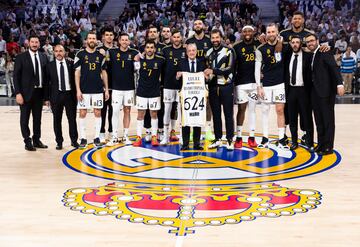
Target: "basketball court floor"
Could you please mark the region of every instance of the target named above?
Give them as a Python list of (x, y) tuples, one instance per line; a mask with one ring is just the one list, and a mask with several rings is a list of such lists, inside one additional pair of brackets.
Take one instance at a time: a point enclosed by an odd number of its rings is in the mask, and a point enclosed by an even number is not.
[[(42, 140), (50, 148), (33, 152), (25, 152), (20, 132), (19, 121), (19, 108), (10, 101), (2, 100), (0, 110), (1, 121), (0, 216), (0, 247), (53, 247), (75, 246), (79, 247), (118, 246), (130, 247), (141, 246), (153, 247), (184, 246), (230, 247), (235, 246), (322, 246), (327, 247), (358, 246), (360, 241), (360, 197), (357, 193), (360, 186), (360, 108), (358, 104), (336, 104), (336, 125), (335, 154), (319, 158), (300, 147), (296, 152), (279, 150), (273, 145), (268, 151), (245, 146), (241, 149), (230, 152), (220, 147), (217, 152), (206, 149), (201, 152), (194, 150), (182, 153), (177, 142), (165, 147), (152, 147), (146, 144), (138, 148), (120, 145), (95, 150), (91, 144), (86, 150), (73, 150), (70, 145), (66, 118), (63, 119), (64, 149), (57, 152), (52, 127), (52, 114), (47, 110), (43, 111)], [(93, 138), (92, 116), (88, 114), (88, 141)], [(274, 108), (269, 133), (277, 134)], [(261, 132), (260, 108), (258, 110), (257, 129)], [(133, 110), (131, 123), (135, 123), (137, 111)], [(134, 134), (134, 126), (130, 132)]]

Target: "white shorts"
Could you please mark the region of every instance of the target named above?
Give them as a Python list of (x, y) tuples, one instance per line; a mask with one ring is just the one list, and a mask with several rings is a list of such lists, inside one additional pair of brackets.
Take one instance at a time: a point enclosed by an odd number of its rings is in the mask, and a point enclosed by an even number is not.
[(235, 88), (235, 104), (243, 104), (248, 102), (249, 100), (254, 101), (256, 102), (258, 99), (256, 87), (256, 84), (254, 83), (247, 83), (249, 84), (237, 85)]
[(263, 87), (264, 91), (264, 98), (262, 101), (262, 102), (267, 103), (284, 103), (286, 102), (285, 93), (285, 85), (283, 82), (282, 84), (274, 85), (276, 86)]
[(174, 89), (163, 89), (163, 102), (166, 103), (179, 102), (179, 93), (178, 91), (180, 90)]
[(104, 100), (103, 93), (98, 93), (96, 94), (83, 94), (83, 100), (78, 102), (77, 108), (80, 109), (93, 109), (91, 108), (98, 109), (102, 109), (103, 107)]
[(112, 90), (112, 105), (120, 105), (120, 109), (124, 108), (122, 107), (125, 106), (134, 106), (135, 96), (135, 90)]
[(137, 109), (142, 110), (147, 110), (147, 109), (155, 111), (156, 110), (160, 110), (161, 106), (161, 102), (160, 97), (148, 98), (137, 96), (136, 97), (136, 105)]

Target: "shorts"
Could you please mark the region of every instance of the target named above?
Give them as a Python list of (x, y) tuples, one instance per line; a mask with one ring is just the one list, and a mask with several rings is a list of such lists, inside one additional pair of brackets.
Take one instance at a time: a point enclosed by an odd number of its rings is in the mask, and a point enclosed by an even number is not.
[(112, 90), (112, 105), (120, 105), (120, 109), (124, 108), (122, 107), (125, 106), (134, 106), (135, 98), (135, 90)]
[(286, 84), (282, 83), (274, 86), (263, 87), (264, 91), (264, 98), (262, 101), (262, 102), (267, 103), (284, 103), (286, 102), (285, 93), (285, 85)]
[(237, 85), (235, 88), (235, 104), (243, 104), (248, 102), (249, 100), (257, 102), (258, 100), (256, 85), (255, 83), (249, 83), (247, 84)]
[(161, 106), (161, 102), (160, 97), (147, 98), (138, 96), (136, 96), (136, 105), (137, 109), (142, 110), (146, 110), (148, 109), (153, 111), (160, 110)]
[(165, 89), (167, 88), (163, 89), (163, 102), (166, 103), (179, 102), (179, 90), (175, 89)]
[(77, 108), (80, 109), (102, 109), (104, 104), (104, 98), (103, 93), (97, 93), (95, 94), (82, 94), (83, 98), (83, 100), (78, 102)]

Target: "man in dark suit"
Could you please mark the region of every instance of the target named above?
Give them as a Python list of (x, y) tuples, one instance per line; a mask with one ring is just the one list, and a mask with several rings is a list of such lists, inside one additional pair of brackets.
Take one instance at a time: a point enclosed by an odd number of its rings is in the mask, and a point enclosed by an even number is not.
[[(182, 76), (182, 72), (192, 72), (190, 73), (203, 72), (206, 68), (205, 63), (204, 61), (197, 58), (196, 57), (197, 53), (197, 49), (196, 44), (192, 43), (191, 43), (187, 45), (186, 50), (187, 58), (180, 61), (176, 78), (178, 79)], [(193, 136), (194, 150), (203, 150), (203, 148), (200, 144), (201, 131), (201, 127), (193, 127)], [(187, 150), (189, 149), (190, 127), (188, 126), (183, 126), (182, 129), (182, 134), (183, 144), (181, 148), (182, 151)]]
[(302, 50), (302, 42), (300, 36), (293, 35), (290, 41), (291, 50), (285, 54), (285, 84), (286, 100), (288, 104), (287, 108), (288, 112), (290, 128), (292, 139), (291, 150), (298, 148), (298, 117), (300, 113), (302, 119), (304, 131), (306, 131), (305, 140), (305, 144), (310, 151), (312, 150), (313, 142), (313, 130), (312, 115), (310, 95), (311, 85), (311, 75), (310, 64), (312, 55)]
[(77, 142), (78, 136), (76, 120), (76, 108), (77, 104), (76, 93), (76, 89), (74, 75), (74, 69), (73, 64), (65, 59), (65, 48), (61, 45), (56, 45), (54, 50), (55, 60), (47, 65), (47, 76), (49, 84), (49, 94), (50, 102), (53, 114), (53, 123), (57, 146), (56, 147), (57, 151), (63, 149), (62, 121), (63, 109), (65, 109), (69, 125), (69, 133), (72, 146), (77, 148), (79, 145)]
[(341, 96), (344, 95), (344, 88), (342, 78), (338, 69), (337, 68), (335, 60), (333, 56), (330, 52), (319, 52), (319, 44), (318, 37), (314, 34), (308, 34), (305, 39), (307, 47), (313, 54), (311, 61), (311, 71), (312, 83), (311, 94), (312, 108), (314, 112), (315, 121), (318, 135), (318, 146), (314, 149), (318, 154), (323, 155), (332, 154), (333, 150), (335, 130), (335, 117), (334, 110), (336, 93)]
[[(16, 97), (16, 101), (20, 106), (20, 123), (21, 131), (25, 144), (25, 149), (29, 151), (34, 151), (38, 148), (48, 148), (40, 141), (41, 133), (41, 122), (42, 108), (44, 101), (48, 106), (48, 94), (46, 74), (46, 65), (48, 61), (46, 55), (38, 51), (40, 44), (39, 38), (36, 36), (29, 36), (29, 50), (16, 56), (14, 71), (14, 85)], [(30, 130), (28, 125), (29, 123), (30, 113), (32, 113), (33, 119), (33, 135), (31, 140), (30, 136)]]

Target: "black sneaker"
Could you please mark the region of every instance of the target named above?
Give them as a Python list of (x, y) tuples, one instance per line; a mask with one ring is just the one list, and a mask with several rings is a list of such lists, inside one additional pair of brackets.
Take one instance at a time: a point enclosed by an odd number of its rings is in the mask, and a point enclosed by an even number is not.
[(87, 140), (86, 139), (82, 139), (80, 140), (79, 149), (85, 149), (87, 146)]
[(100, 138), (95, 138), (93, 142), (95, 146), (95, 147), (100, 148), (98, 147), (103, 147), (103, 143), (101, 143)]
[(261, 142), (258, 146), (258, 148), (268, 148), (269, 144), (269, 139), (265, 137), (262, 137), (262, 141)]
[(285, 137), (279, 140), (277, 146), (282, 149), (290, 149), (288, 145), (287, 146), (288, 141), (287, 143), (287, 138), (285, 135)]
[(307, 139), (306, 134), (304, 134), (301, 138), (301, 143), (302, 145), (306, 145), (306, 137)]

